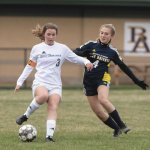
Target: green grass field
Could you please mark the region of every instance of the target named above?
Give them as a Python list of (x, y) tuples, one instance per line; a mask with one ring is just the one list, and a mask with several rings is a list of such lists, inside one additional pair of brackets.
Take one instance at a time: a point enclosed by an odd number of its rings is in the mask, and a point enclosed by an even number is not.
[(112, 138), (112, 130), (99, 121), (97, 117), (94, 115), (89, 106), (85, 96), (83, 94), (81, 89), (63, 89), (63, 98), (62, 102), (59, 107), (58, 111), (58, 115), (57, 128), (55, 132), (54, 139), (57, 141), (54, 143), (45, 143), (45, 132), (47, 107), (46, 104), (41, 106), (41, 108), (34, 113), (30, 118), (27, 123), (33, 125), (37, 128), (38, 134), (37, 138), (34, 142), (28, 143), (24, 143), (19, 140), (18, 136), (18, 132), (19, 126), (15, 122), (16, 117), (22, 114), (26, 109), (32, 98), (31, 90), (22, 90), (16, 94), (13, 93), (13, 90), (0, 90), (0, 150), (149, 150), (150, 148), (150, 91), (144, 91), (138, 88), (139, 89), (133, 88), (135, 89), (110, 89), (110, 99), (117, 108), (121, 115), (124, 120), (132, 130), (128, 135), (123, 134), (118, 138)]

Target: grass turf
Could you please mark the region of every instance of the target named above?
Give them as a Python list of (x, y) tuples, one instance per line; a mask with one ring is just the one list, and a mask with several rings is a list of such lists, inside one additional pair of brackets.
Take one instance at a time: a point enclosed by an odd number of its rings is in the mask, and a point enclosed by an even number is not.
[(109, 98), (116, 107), (124, 121), (133, 129), (128, 135), (123, 134), (118, 138), (113, 138), (112, 133), (113, 131), (102, 123), (98, 119), (91, 110), (89, 106), (85, 96), (83, 94), (81, 89), (63, 89), (63, 98), (58, 110), (58, 114), (57, 127), (55, 132), (54, 139), (56, 139), (56, 142), (52, 144), (48, 143), (45, 143), (45, 134), (46, 118), (47, 108), (46, 104), (42, 105), (39, 110), (34, 113), (25, 124), (33, 124), (37, 128), (38, 134), (37, 138), (34, 142), (26, 143), (20, 141), (18, 137), (18, 133), (19, 127), (15, 122), (16, 117), (22, 114), (26, 109), (28, 105), (32, 99), (32, 95), (31, 90), (22, 90), (14, 95), (13, 90), (0, 90), (0, 149), (7, 150), (99, 150), (97, 149), (106, 150), (149, 150), (150, 144), (149, 140), (150, 138), (150, 124), (149, 126), (150, 118), (150, 91), (145, 91), (138, 89), (134, 88), (126, 89), (121, 88), (119, 90), (115, 88), (110, 90), (110, 94)]

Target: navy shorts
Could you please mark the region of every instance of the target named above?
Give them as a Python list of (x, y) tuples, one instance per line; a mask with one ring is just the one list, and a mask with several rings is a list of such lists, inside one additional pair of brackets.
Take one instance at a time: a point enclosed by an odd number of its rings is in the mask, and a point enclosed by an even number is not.
[(84, 94), (87, 96), (91, 96), (98, 95), (97, 89), (100, 85), (104, 85), (108, 87), (110, 86), (110, 83), (106, 81), (99, 81), (95, 83), (84, 83), (84, 87), (83, 91), (84, 89)]

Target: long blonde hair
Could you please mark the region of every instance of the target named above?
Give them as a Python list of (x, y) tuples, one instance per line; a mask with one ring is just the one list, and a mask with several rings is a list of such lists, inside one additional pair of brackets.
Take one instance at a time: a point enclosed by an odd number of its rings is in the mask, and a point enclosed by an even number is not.
[(46, 23), (46, 24), (42, 26), (41, 27), (38, 23), (34, 29), (32, 29), (32, 34), (36, 36), (37, 38), (38, 36), (41, 40), (45, 40), (44, 35), (47, 29), (55, 29), (56, 30), (56, 34), (58, 34), (58, 26), (56, 24), (50, 23)]

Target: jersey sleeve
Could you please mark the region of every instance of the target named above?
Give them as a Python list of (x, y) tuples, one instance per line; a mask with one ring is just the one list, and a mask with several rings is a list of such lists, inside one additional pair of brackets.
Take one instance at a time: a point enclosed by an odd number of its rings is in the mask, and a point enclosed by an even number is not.
[(24, 82), (31, 73), (33, 69), (36, 65), (37, 57), (35, 54), (35, 48), (33, 47), (30, 54), (29, 60), (23, 71), (19, 77), (17, 81), (17, 85), (18, 85), (22, 86)]
[(37, 53), (38, 49), (37, 51), (35, 45), (31, 50), (29, 60), (31, 60), (36, 63), (37, 61), (37, 57), (38, 57)]
[(114, 55), (112, 56), (114, 56), (112, 60), (113, 60), (114, 63), (118, 65), (123, 62), (123, 60), (118, 51), (116, 50), (118, 49), (113, 49), (114, 53)]
[(73, 63), (78, 63), (79, 64), (86, 65), (87, 63), (91, 63), (90, 62), (88, 59), (81, 57), (77, 55), (71, 50), (67, 47), (66, 46), (67, 50), (66, 48), (67, 51), (66, 52), (65, 59)]
[(86, 43), (85, 44), (80, 46), (80, 47), (75, 49), (75, 50), (72, 51), (79, 56), (83, 57), (87, 57), (88, 53), (89, 49), (90, 51), (90, 45), (93, 43), (90, 41)]
[(22, 85), (27, 78), (29, 76), (33, 69), (33, 67), (31, 67), (31, 66), (27, 64), (22, 73), (18, 79), (17, 81), (17, 85), (23, 86)]
[(134, 74), (131, 70), (123, 61), (118, 52), (116, 52), (115, 55), (114, 60), (113, 60), (115, 64), (117, 64), (123, 72), (129, 76), (133, 81), (135, 83), (139, 82), (139, 80)]

